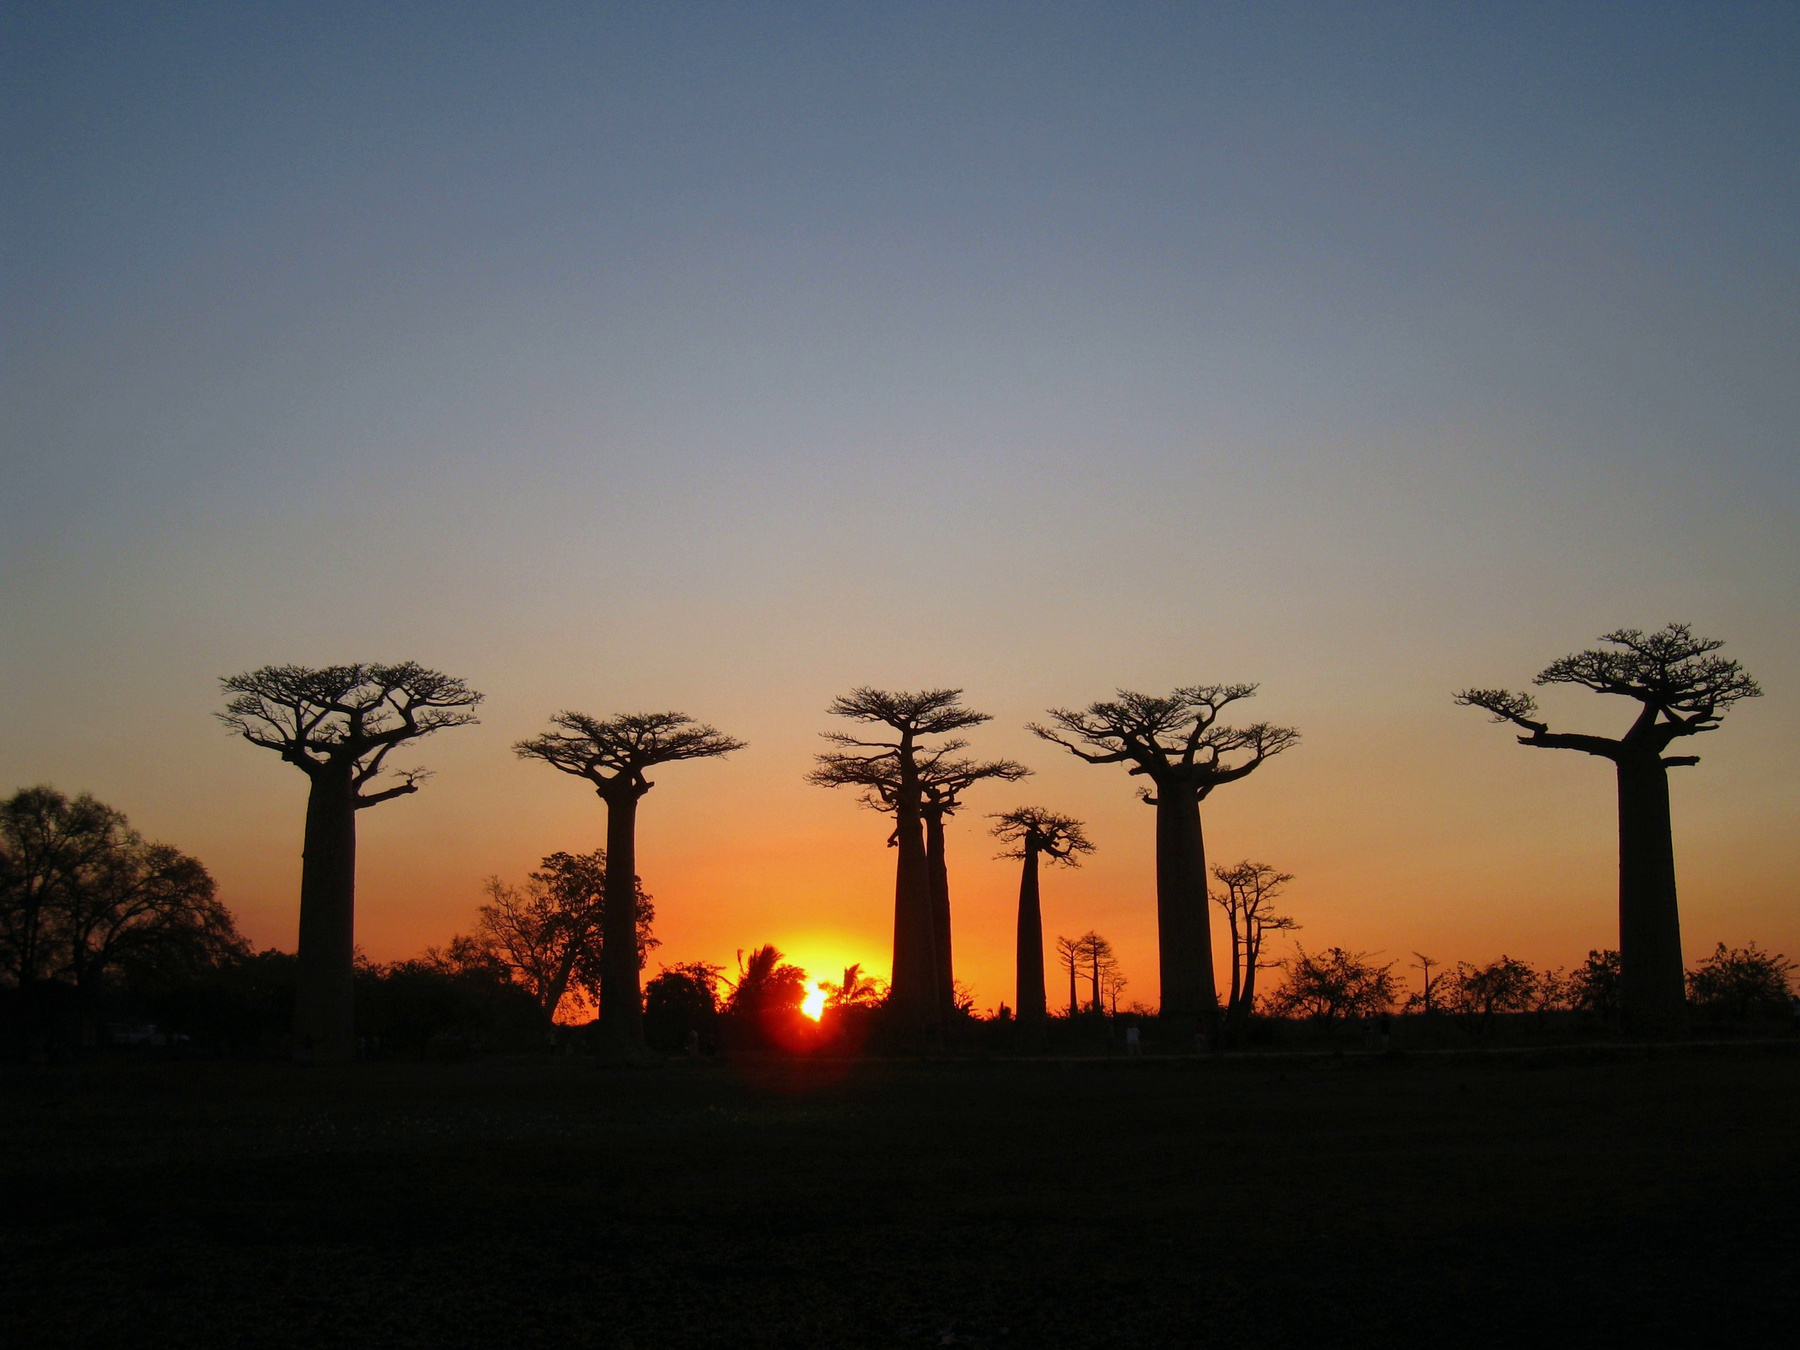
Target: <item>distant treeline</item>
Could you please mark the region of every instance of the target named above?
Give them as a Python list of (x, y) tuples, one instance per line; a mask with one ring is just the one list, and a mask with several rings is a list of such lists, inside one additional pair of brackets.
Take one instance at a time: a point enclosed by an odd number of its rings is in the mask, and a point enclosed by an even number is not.
[[(52, 1057), (111, 1048), (246, 1057), (292, 1055), (298, 962), (289, 952), (250, 949), (200, 861), (140, 836), (121, 813), (93, 799), (39, 787), (17, 792), (0, 804), (0, 1044), (8, 1058)], [(357, 1054), (366, 1058), (458, 1058), (472, 1053), (571, 1052), (597, 1048), (591, 1010), (600, 992), (606, 854), (550, 854), (521, 886), (490, 878), (474, 931), (407, 961), (354, 965)], [(1249, 1009), (1244, 1043), (1368, 1036), (1386, 1018), (1478, 1043), (1527, 1035), (1607, 1034), (1619, 1025), (1619, 958), (1615, 951), (1594, 951), (1574, 971), (1540, 970), (1506, 955), (1486, 965), (1421, 963), (1421, 987), (1404, 989), (1396, 964), (1333, 946), (1269, 964), (1280, 980)], [(887, 985), (853, 966), (822, 986), (824, 1001), (816, 1019), (802, 1009), (813, 982), (774, 946), (741, 953), (733, 970), (698, 961), (664, 965), (646, 982), (641, 1012), (647, 1042), (662, 1054), (705, 1056), (721, 1052), (856, 1053), (908, 1048), (907, 1023), (895, 1014)], [(1012, 1008), (981, 1015), (965, 989), (957, 988), (945, 1048), (987, 1052), (1118, 1050), (1123, 1025), (1140, 1027), (1145, 1045), (1158, 1045), (1155, 1010), (1103, 998), (1111, 945), (1092, 933), (1064, 942), (1087, 985), (1050, 1019), (1042, 1037), (1024, 1037)], [(1687, 973), (1689, 1002), (1702, 1022), (1718, 1028), (1792, 1022), (1792, 962), (1752, 945), (1717, 949)], [(644, 968), (656, 947), (653, 900), (638, 887), (637, 963)]]

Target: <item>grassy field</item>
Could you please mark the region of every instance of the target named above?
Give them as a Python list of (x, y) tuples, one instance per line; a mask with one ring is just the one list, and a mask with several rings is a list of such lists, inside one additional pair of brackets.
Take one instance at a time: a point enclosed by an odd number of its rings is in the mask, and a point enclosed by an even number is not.
[(1618, 1340), (1645, 1330), (1724, 1345), (1794, 1324), (1800, 1302), (1800, 1044), (1565, 1055), (1271, 1057), (1220, 1061), (674, 1064), (613, 1072), (576, 1058), (298, 1070), (283, 1065), (110, 1063), (4, 1072), (0, 1116), (6, 1166), (0, 1328), (5, 1344), (733, 1346), (1470, 1345)]

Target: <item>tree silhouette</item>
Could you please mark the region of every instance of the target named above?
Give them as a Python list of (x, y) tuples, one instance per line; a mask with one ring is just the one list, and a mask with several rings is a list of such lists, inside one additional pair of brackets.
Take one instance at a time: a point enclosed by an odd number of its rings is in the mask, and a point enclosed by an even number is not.
[(1225, 1014), (1228, 1035), (1240, 1034), (1255, 1008), (1257, 971), (1272, 963), (1260, 962), (1265, 933), (1276, 931), (1292, 931), (1299, 926), (1291, 917), (1275, 914), (1272, 903), (1292, 877), (1266, 864), (1245, 860), (1232, 867), (1214, 866), (1213, 875), (1226, 889), (1213, 892), (1213, 900), (1226, 914), (1232, 943), (1231, 986)]
[(1116, 955), (1109, 941), (1095, 931), (1090, 930), (1076, 940), (1077, 956), (1090, 981), (1091, 995), (1089, 1007), (1096, 1015), (1103, 1014), (1105, 1009), (1102, 992), (1103, 982), (1117, 971)]
[(1011, 760), (977, 761), (963, 759), (938, 758), (920, 771), (922, 792), (921, 811), (925, 836), (926, 863), (931, 893), (936, 981), (943, 1014), (947, 1019), (955, 1010), (955, 983), (952, 944), (952, 929), (944, 822), (961, 807), (960, 795), (976, 783), (988, 780), (1015, 782), (1031, 774), (1031, 770)]
[(476, 722), (470, 710), (484, 697), (459, 679), (407, 662), (396, 664), (355, 664), (324, 667), (270, 666), (220, 680), (229, 700), (219, 720), (250, 743), (269, 749), (307, 774), (310, 784), (304, 836), (296, 1005), (296, 1052), (320, 1060), (341, 1060), (354, 1056), (354, 910), (357, 812), (415, 791), (426, 775), (421, 770), (401, 770), (397, 785), (370, 791), (394, 748), (442, 730)]
[[(951, 734), (991, 719), (960, 705), (960, 689), (938, 689), (908, 693), (860, 687), (834, 700), (827, 711), (866, 725), (886, 727), (895, 733), (893, 740), (868, 740), (843, 732), (822, 733), (838, 749), (821, 754), (807, 780), (822, 787), (861, 787), (863, 804), (895, 816), (890, 845), (897, 847), (894, 936), (889, 1002), (903, 1022), (921, 1034), (943, 1030), (951, 989), (940, 989), (938, 943), (930, 870), (922, 829), (926, 774), (967, 745)], [(926, 738), (951, 737), (931, 746)]]
[(1084, 835), (1082, 821), (1039, 808), (1024, 807), (990, 816), (996, 823), (991, 832), (1003, 842), (1014, 845), (999, 856), (1023, 859), (1017, 920), (1016, 981), (1017, 1018), (1022, 1029), (1032, 1036), (1042, 1031), (1047, 1015), (1039, 876), (1039, 858), (1073, 867), (1079, 865), (1079, 854), (1093, 852), (1093, 846)]
[(1737, 661), (1715, 655), (1723, 641), (1695, 637), (1687, 624), (1671, 624), (1656, 633), (1621, 628), (1600, 639), (1618, 650), (1590, 649), (1558, 659), (1534, 677), (1536, 685), (1570, 684), (1636, 701), (1641, 707), (1630, 728), (1619, 738), (1553, 732), (1537, 718), (1535, 697), (1503, 689), (1468, 689), (1456, 695), (1455, 702), (1489, 711), (1496, 723), (1510, 723), (1528, 732), (1518, 742), (1531, 747), (1572, 749), (1612, 761), (1616, 770), (1619, 842), (1620, 1004), (1626, 1025), (1643, 1030), (1669, 1030), (1679, 1025), (1684, 1016), (1684, 976), (1667, 777), (1668, 768), (1698, 764), (1698, 756), (1664, 754), (1675, 740), (1717, 729), (1724, 713), (1737, 702), (1762, 692)]
[(1082, 959), (1081, 939), (1059, 936), (1056, 940), (1057, 955), (1062, 968), (1069, 978), (1068, 1017), (1072, 1020), (1078, 1013), (1077, 979), (1081, 969)]
[(1219, 785), (1240, 779), (1299, 740), (1298, 731), (1261, 722), (1244, 727), (1221, 726), (1217, 719), (1226, 706), (1255, 695), (1256, 684), (1185, 686), (1162, 698), (1121, 690), (1114, 701), (1095, 702), (1084, 710), (1053, 709), (1048, 713), (1052, 727), (1032, 723), (1030, 730), (1092, 764), (1128, 763), (1130, 774), (1148, 777), (1154, 786), (1139, 795), (1156, 808), (1158, 940), (1161, 1014), (1175, 1023), (1177, 1039), (1186, 1041), (1201, 1021), (1216, 1022), (1218, 1003), (1212, 965), (1206, 862), (1199, 803)]
[(513, 747), (521, 758), (538, 759), (563, 772), (590, 782), (607, 807), (606, 871), (602, 923), (600, 1038), (602, 1054), (612, 1059), (639, 1060), (650, 1054), (644, 1036), (638, 948), (635, 828), (639, 800), (654, 786), (645, 773), (660, 764), (722, 756), (742, 748), (744, 743), (677, 712), (617, 715), (607, 720), (565, 710), (551, 718), (553, 729)]

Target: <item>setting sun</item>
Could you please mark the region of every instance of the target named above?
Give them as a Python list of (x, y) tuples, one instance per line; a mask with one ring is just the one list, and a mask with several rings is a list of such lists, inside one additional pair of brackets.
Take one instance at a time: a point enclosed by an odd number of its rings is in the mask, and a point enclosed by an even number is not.
[(802, 1012), (808, 1017), (816, 1021), (821, 1018), (826, 999), (826, 991), (821, 983), (813, 980), (810, 990), (801, 1005)]

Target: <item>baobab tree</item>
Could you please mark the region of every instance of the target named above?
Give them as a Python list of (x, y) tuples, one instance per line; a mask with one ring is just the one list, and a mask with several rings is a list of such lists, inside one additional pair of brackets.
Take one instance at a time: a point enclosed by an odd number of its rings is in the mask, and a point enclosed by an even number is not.
[(1620, 1006), (1626, 1025), (1645, 1030), (1669, 1030), (1679, 1025), (1685, 1012), (1684, 977), (1667, 777), (1668, 768), (1698, 764), (1698, 756), (1664, 754), (1676, 740), (1717, 729), (1724, 712), (1743, 699), (1758, 697), (1762, 691), (1736, 660), (1716, 655), (1724, 642), (1695, 637), (1687, 624), (1671, 624), (1655, 633), (1623, 628), (1600, 638), (1616, 650), (1588, 649), (1556, 660), (1533, 679), (1537, 686), (1568, 684), (1633, 700), (1640, 707), (1629, 729), (1619, 738), (1551, 731), (1538, 717), (1534, 696), (1504, 689), (1468, 689), (1455, 696), (1456, 703), (1489, 711), (1495, 723), (1510, 723), (1527, 731), (1517, 741), (1529, 747), (1574, 749), (1612, 762), (1616, 772), (1619, 844)]
[(1161, 697), (1120, 690), (1115, 700), (1094, 703), (1084, 710), (1052, 709), (1049, 727), (1033, 723), (1028, 729), (1091, 764), (1129, 763), (1129, 774), (1147, 777), (1153, 786), (1140, 792), (1141, 800), (1156, 808), (1157, 917), (1161, 1015), (1174, 1025), (1177, 1039), (1186, 1043), (1201, 1022), (1216, 1023), (1218, 1003), (1212, 964), (1206, 861), (1199, 805), (1216, 787), (1245, 777), (1270, 758), (1298, 743), (1298, 731), (1262, 722), (1243, 727), (1222, 726), (1217, 719), (1227, 706), (1255, 695), (1256, 684), (1188, 686)]
[(1012, 760), (979, 761), (939, 757), (920, 771), (922, 792), (921, 811), (925, 837), (926, 864), (931, 893), (936, 981), (943, 1014), (947, 1019), (953, 1012), (955, 993), (952, 926), (944, 821), (959, 809), (961, 794), (980, 781), (1015, 782), (1031, 774), (1031, 770)]
[(1231, 867), (1215, 866), (1211, 873), (1225, 888), (1212, 894), (1215, 903), (1226, 913), (1232, 944), (1231, 989), (1224, 1013), (1228, 1035), (1238, 1035), (1255, 1009), (1257, 971), (1266, 965), (1260, 959), (1265, 935), (1269, 932), (1295, 930), (1299, 926), (1291, 917), (1274, 913), (1273, 901), (1293, 877), (1266, 864), (1245, 860)]
[(1039, 876), (1039, 860), (1078, 867), (1080, 854), (1092, 852), (1094, 847), (1085, 836), (1082, 821), (1040, 808), (1025, 807), (992, 815), (994, 836), (1012, 846), (998, 856), (1022, 859), (1017, 926), (1016, 967), (1016, 1003), (1019, 1026), (1030, 1034), (1042, 1031), (1047, 1015)]
[(647, 1057), (640, 976), (635, 828), (639, 801), (655, 785), (645, 776), (650, 769), (666, 763), (723, 756), (744, 747), (744, 743), (677, 712), (626, 714), (603, 719), (565, 710), (552, 717), (552, 729), (514, 746), (516, 753), (590, 782), (606, 807), (607, 825), (600, 973), (600, 1042), (605, 1057), (629, 1061)]
[(356, 812), (416, 792), (427, 775), (419, 769), (401, 770), (394, 786), (375, 788), (393, 749), (439, 731), (475, 723), (471, 710), (484, 697), (461, 680), (407, 661), (399, 664), (355, 664), (313, 668), (292, 665), (270, 666), (220, 680), (228, 699), (220, 719), (229, 729), (305, 772), (310, 781), (303, 847), (295, 1022), (297, 1055), (321, 1061), (351, 1059), (355, 1050), (353, 998)]
[[(909, 693), (860, 687), (834, 700), (827, 711), (866, 725), (885, 727), (894, 732), (894, 739), (868, 739), (842, 732), (822, 733), (837, 749), (820, 755), (808, 781), (821, 786), (851, 786), (863, 789), (863, 803), (895, 816), (890, 844), (897, 848), (893, 958), (889, 1002), (903, 1021), (922, 1033), (942, 1029), (950, 990), (940, 990), (936, 931), (930, 874), (923, 833), (925, 773), (967, 745), (952, 733), (990, 720), (989, 716), (961, 706), (961, 689), (938, 689)], [(932, 746), (927, 738), (950, 737)]]

